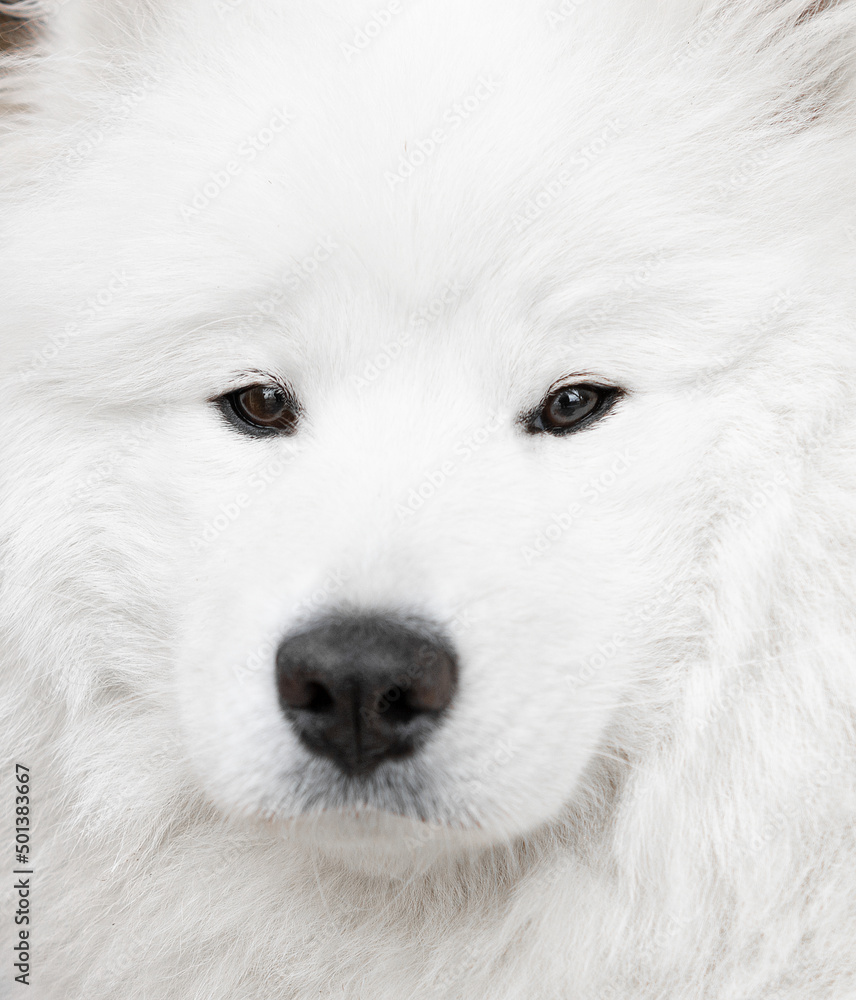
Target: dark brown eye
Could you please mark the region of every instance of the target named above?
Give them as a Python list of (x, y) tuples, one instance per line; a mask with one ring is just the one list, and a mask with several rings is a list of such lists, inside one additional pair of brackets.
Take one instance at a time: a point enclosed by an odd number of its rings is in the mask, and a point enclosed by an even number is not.
[(236, 426), (243, 431), (254, 434), (291, 434), (295, 432), (299, 414), (299, 408), (295, 399), (280, 386), (275, 384), (258, 384), (231, 393), (216, 400), (223, 414)]
[(562, 387), (550, 393), (530, 416), (527, 422), (527, 429), (532, 433), (546, 432), (556, 435), (562, 435), (582, 428), (607, 412), (620, 394), (620, 390), (612, 387), (587, 384), (576, 384)]

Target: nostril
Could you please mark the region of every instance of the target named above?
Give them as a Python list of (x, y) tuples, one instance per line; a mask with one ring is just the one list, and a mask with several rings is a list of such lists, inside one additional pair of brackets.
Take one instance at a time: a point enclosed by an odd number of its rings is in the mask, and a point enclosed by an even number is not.
[(330, 711), (334, 705), (334, 697), (326, 686), (319, 681), (296, 674), (282, 673), (279, 678), (279, 691), (281, 702), (290, 708), (303, 710), (318, 714)]
[(422, 709), (411, 702), (410, 693), (396, 686), (385, 691), (375, 705), (375, 712), (389, 725), (404, 725), (410, 722), (417, 716), (422, 714)]
[(381, 691), (374, 701), (372, 708), (389, 725), (404, 725), (420, 715), (436, 715), (450, 706), (454, 685), (454, 666), (449, 659), (441, 657), (438, 664), (439, 669), (433, 671), (430, 679), (423, 676), (404, 676), (393, 685)]
[(334, 698), (330, 691), (322, 684), (318, 682), (309, 682), (308, 686), (310, 697), (308, 703), (303, 706), (305, 710), (318, 714), (328, 712), (334, 707), (335, 703)]

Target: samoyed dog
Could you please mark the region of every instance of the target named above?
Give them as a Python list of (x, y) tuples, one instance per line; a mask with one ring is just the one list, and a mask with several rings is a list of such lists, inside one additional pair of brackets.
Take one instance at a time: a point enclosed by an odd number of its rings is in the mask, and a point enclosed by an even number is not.
[(813, 1000), (856, 997), (856, 404), (856, 3), (801, 0), (138, 0), (68, 0), (43, 9), (30, 1), (2, 5), (28, 27), (4, 49), (0, 624), (4, 768), (4, 994), (51, 1000), (441, 1000)]

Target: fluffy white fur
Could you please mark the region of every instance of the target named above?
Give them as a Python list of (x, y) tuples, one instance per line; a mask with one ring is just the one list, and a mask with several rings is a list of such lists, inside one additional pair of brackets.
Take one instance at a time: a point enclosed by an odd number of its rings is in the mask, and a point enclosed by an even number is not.
[[(41, 998), (468, 1000), (815, 1000), (856, 996), (856, 668), (854, 662), (856, 279), (855, 4), (780, 0), (453, 0), (124, 3), (71, 0), (53, 7), (36, 48), (7, 55), (4, 95), (0, 592), (4, 817), (14, 761), (29, 765), (35, 794), (32, 995)], [(451, 717), (420, 758), (384, 768), (362, 800), (298, 745), (275, 703), (272, 647), (297, 621), (334, 606), (412, 609), (445, 623), (461, 652), (461, 686)], [(256, 370), (286, 377), (305, 405), (305, 423), (295, 438), (252, 440), (229, 428), (207, 400), (251, 380)], [(517, 421), (559, 378), (575, 374), (621, 384), (628, 394), (605, 420), (567, 439), (524, 435)]]

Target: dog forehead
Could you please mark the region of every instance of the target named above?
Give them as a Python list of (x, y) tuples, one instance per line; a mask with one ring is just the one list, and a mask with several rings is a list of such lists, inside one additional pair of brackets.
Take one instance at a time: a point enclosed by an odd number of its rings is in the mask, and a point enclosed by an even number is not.
[[(588, 168), (625, 127), (604, 94), (577, 103), (575, 115), (564, 108), (568, 78), (557, 57), (550, 72), (532, 66), (519, 36), (493, 28), (466, 46), (438, 40), (436, 46), (402, 15), (402, 24), (392, 23), (376, 46), (349, 60), (333, 42), (286, 68), (259, 53), (240, 81), (220, 81), (221, 95), (211, 102), (217, 114), (200, 112), (197, 90), (210, 85), (203, 65), (162, 98), (179, 118), (169, 139), (179, 156), (164, 148), (164, 137), (153, 136), (147, 159), (171, 164), (168, 178), (156, 166), (150, 173), (161, 199), (166, 186), (190, 242), (207, 240), (212, 231), (234, 247), (253, 248), (264, 266), (275, 268), (291, 262), (299, 265), (326, 240), (334, 239), (358, 249), (368, 271), (379, 272), (386, 281), (422, 282), (417, 295), (428, 295), (439, 273), (488, 270), (520, 244), (530, 197), (551, 200), (554, 210), (567, 200), (577, 172)], [(543, 24), (535, 16), (515, 19), (530, 32), (543, 33)], [(483, 239), (462, 238), (464, 231), (484, 233)]]
[[(359, 10), (340, 3), (340, 19), (321, 28), (307, 16), (297, 24), (276, 21), (268, 35), (244, 23), (240, 7), (224, 25), (215, 19), (186, 61), (159, 66), (155, 57), (128, 85), (120, 123), (89, 122), (100, 135), (93, 155), (82, 155), (81, 188), (98, 187), (89, 217), (128, 220), (155, 245), (155, 231), (165, 232), (181, 252), (207, 260), (206, 248), (255, 253), (254, 265), (273, 267), (313, 252), (318, 242), (337, 234), (360, 248), (371, 266), (433, 278), (442, 262), (484, 268), (496, 263), (498, 241), (514, 245), (532, 220), (528, 199), (552, 202), (550, 217), (563, 202), (574, 201), (581, 217), (588, 206), (578, 181), (629, 127), (622, 110), (620, 74), (606, 72), (609, 55), (603, 44), (585, 49), (583, 29), (552, 30), (540, 6), (505, 1), (489, 12), (478, 2), (469, 14), (449, 9), (455, 30), (434, 10), (369, 11), (366, 24), (382, 17), (383, 33), (352, 55), (351, 35), (364, 37)], [(465, 229), (485, 232), (484, 240), (461, 239)]]
[[(693, 318), (717, 311), (716, 335), (769, 312), (787, 289), (787, 275), (764, 240), (750, 261), (724, 218), (716, 232), (686, 223), (688, 208), (731, 168), (711, 166), (708, 143), (691, 144), (695, 129), (660, 107), (669, 83), (669, 41), (662, 41), (662, 73), (643, 95), (632, 63), (652, 58), (645, 44), (616, 60), (633, 27), (632, 5), (613, 0), (614, 30), (605, 34), (597, 5), (563, 3), (559, 22), (542, 6), (508, 2), (461, 11), (446, 4), (448, 19), (411, 8), (388, 12), (376, 30), (361, 28), (362, 7), (346, 8), (335, 26), (304, 4), (260, 32), (238, 7), (224, 24), (213, 18), (191, 57), (154, 72), (127, 117), (106, 132), (82, 167), (69, 174), (62, 201), (26, 206), (22, 254), (40, 254), (31, 271), (52, 276), (39, 300), (66, 319), (93, 312), (77, 344), (132, 325), (154, 350), (195, 349), (198, 329), (229, 324), (247, 342), (266, 343), (266, 331), (342, 354), (342, 344), (381, 345), (422, 309), (443, 319), (419, 337), (439, 342), (453, 315), (480, 312), (465, 325), (474, 351), (509, 334), (513, 342), (572, 338), (575, 356), (614, 335), (647, 342), (670, 334), (719, 350), (710, 326), (693, 330)], [(668, 153), (668, 129), (674, 128), (682, 157)], [(372, 44), (352, 45), (357, 30)]]

